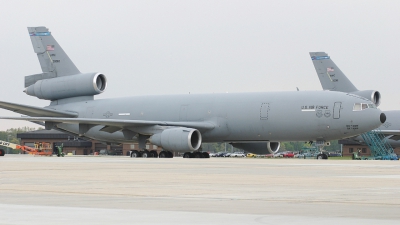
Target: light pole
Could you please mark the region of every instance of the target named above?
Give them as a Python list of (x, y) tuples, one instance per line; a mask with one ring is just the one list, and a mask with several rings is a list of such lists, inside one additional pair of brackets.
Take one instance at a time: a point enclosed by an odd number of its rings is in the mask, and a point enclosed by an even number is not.
[[(10, 135), (8, 133), (7, 137), (7, 141), (9, 144), (9, 139)], [(7, 154), (9, 154), (9, 151), (10, 147), (7, 147)]]

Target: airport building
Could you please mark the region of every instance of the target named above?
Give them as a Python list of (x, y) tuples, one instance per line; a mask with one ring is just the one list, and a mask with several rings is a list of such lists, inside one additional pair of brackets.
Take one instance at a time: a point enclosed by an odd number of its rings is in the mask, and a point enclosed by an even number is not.
[[(345, 156), (352, 156), (353, 152), (358, 152), (360, 156), (371, 156), (371, 151), (369, 147), (358, 142), (346, 139), (342, 140), (339, 140), (338, 143), (341, 144), (342, 144), (342, 155)], [(400, 155), (400, 148), (394, 148), (394, 153), (398, 155)]]
[[(21, 139), (20, 144), (35, 148), (35, 147), (39, 146), (43, 148), (47, 148), (52, 149), (56, 152), (58, 146), (63, 145), (63, 151), (65, 154), (70, 153), (77, 155), (91, 155), (96, 152), (104, 154), (105, 153), (112, 155), (129, 155), (129, 150), (139, 150), (138, 144), (107, 145), (101, 142), (89, 139), (83, 139), (60, 131), (54, 130), (38, 130), (30, 132), (22, 133), (17, 134), (17, 138)], [(161, 148), (155, 145), (148, 145), (145, 147), (149, 150), (156, 150), (160, 153)]]
[[(21, 140), (20, 144), (32, 147), (39, 146), (46, 146), (56, 151), (57, 146), (63, 145), (63, 153), (71, 153), (75, 155), (91, 155), (96, 152), (101, 153), (105, 153), (113, 155), (129, 155), (129, 150), (139, 150), (138, 144), (107, 145), (101, 142), (89, 139), (84, 139), (56, 130), (37, 130), (32, 132), (20, 133), (16, 136)], [(342, 152), (343, 156), (351, 156), (355, 152), (359, 152), (359, 156), (370, 156), (371, 152), (368, 146), (363, 145), (358, 142), (345, 139), (346, 140), (339, 140), (339, 144), (342, 144)], [(162, 150), (159, 146), (153, 145), (146, 145), (146, 149), (151, 150), (155, 150), (159, 152)], [(400, 155), (400, 148), (395, 148), (394, 150), (397, 155)]]

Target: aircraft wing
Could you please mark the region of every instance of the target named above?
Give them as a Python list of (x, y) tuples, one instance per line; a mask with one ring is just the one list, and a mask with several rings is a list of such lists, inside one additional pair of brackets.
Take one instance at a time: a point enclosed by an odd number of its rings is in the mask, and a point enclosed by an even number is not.
[(214, 129), (215, 125), (209, 122), (178, 122), (158, 121), (132, 120), (105, 119), (80, 118), (70, 118), (48, 117), (0, 117), (0, 119), (7, 119), (28, 121), (41, 122), (45, 121), (47, 123), (49, 122), (54, 124), (61, 123), (75, 124), (84, 125), (101, 125), (107, 127), (115, 127), (119, 128), (130, 127), (136, 127), (157, 125), (164, 126), (176, 126), (193, 128), (201, 130), (209, 130)]
[(0, 101), (0, 108), (2, 108), (8, 110), (25, 115), (32, 116), (37, 116), (58, 117), (77, 117), (77, 113), (72, 112), (60, 111), (48, 108), (44, 108), (19, 104), (8, 102)]
[(391, 136), (387, 138), (390, 138), (388, 139), (396, 140), (396, 141), (400, 140), (400, 130), (381, 130), (380, 132), (386, 136)]

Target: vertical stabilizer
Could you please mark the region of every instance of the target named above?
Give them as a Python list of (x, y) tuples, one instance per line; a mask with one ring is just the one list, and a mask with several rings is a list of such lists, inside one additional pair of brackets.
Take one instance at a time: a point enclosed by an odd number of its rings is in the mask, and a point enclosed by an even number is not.
[(30, 76), (25, 79), (25, 88), (38, 80), (65, 76), (79, 74), (80, 72), (74, 64), (61, 47), (53, 37), (51, 33), (46, 27), (28, 27), (28, 31), (31, 39), (34, 51), (37, 55), (42, 69), (43, 73)]
[(323, 52), (310, 52), (310, 55), (317, 73), (321, 84), (324, 90), (338, 91), (343, 92), (349, 92), (347, 93), (358, 91), (358, 90), (352, 83), (336, 65), (330, 58), (327, 53)]

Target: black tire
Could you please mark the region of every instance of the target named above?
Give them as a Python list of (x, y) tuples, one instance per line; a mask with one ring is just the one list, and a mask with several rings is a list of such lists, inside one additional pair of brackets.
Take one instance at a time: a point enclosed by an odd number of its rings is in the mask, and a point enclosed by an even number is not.
[(168, 153), (165, 151), (161, 151), (159, 154), (159, 158), (168, 158)]
[(323, 159), (323, 154), (318, 154), (317, 157), (318, 160)]
[(173, 158), (174, 155), (173, 154), (171, 151), (167, 151), (168, 155), (168, 158)]
[(5, 151), (2, 149), (0, 149), (0, 156), (4, 156), (5, 155)]
[(203, 156), (202, 152), (195, 152), (194, 154), (194, 158), (203, 158)]
[(130, 156), (133, 158), (137, 158), (141, 156), (140, 155), (139, 151), (135, 150), (132, 151)]
[(328, 155), (326, 154), (321, 154), (323, 155), (323, 159), (328, 159)]
[(145, 150), (141, 152), (142, 158), (147, 158), (152, 157), (152, 156), (148, 150)]
[(156, 158), (158, 158), (158, 154), (157, 151), (153, 150), (151, 152), (150, 150), (151, 157)]
[(183, 156), (183, 158), (192, 158), (191, 155), (191, 153), (189, 152), (185, 152)]
[(210, 158), (210, 156), (208, 152), (202, 152), (203, 156), (203, 158)]

